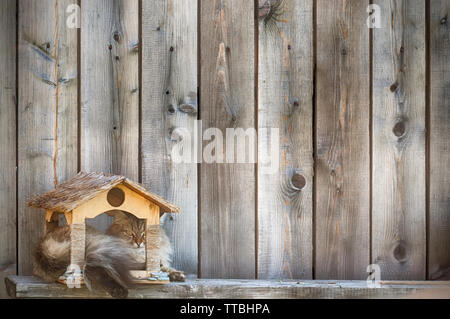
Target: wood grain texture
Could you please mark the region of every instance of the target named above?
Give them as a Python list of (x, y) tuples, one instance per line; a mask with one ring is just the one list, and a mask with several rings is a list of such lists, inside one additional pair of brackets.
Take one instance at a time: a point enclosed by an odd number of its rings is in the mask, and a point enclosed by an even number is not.
[(20, 83), (18, 93), (18, 153), (19, 169), (18, 184), (19, 261), (19, 273), (26, 274), (31, 273), (31, 259), (34, 246), (44, 230), (44, 212), (27, 207), (27, 200), (32, 196), (47, 191), (76, 173), (77, 167), (77, 31), (66, 27), (65, 18), (67, 5), (77, 2), (72, 0), (58, 1), (48, 0), (38, 1), (20, 0), (19, 5), (19, 33), (18, 82)]
[(317, 50), (317, 79), (316, 134), (317, 159), (316, 168), (316, 214), (315, 218), (316, 244), (316, 255), (315, 266), (317, 279), (363, 279), (367, 277), (366, 268), (370, 263), (370, 117), (370, 57), (369, 30), (365, 24), (367, 17), (366, 11), (369, 1), (354, 0), (348, 1), (343, 0), (335, 1), (318, 0), (317, 5)]
[(0, 299), (4, 299), (12, 297), (8, 294), (8, 293), (5, 281), (8, 276), (15, 275), (16, 273), (16, 264), (14, 260), (14, 263), (8, 264), (4, 266), (0, 269)]
[(160, 224), (154, 225), (150, 225), (152, 224), (147, 223), (146, 230), (146, 269), (147, 273), (152, 272), (159, 272), (161, 267), (160, 268), (161, 261), (159, 257), (160, 243)]
[[(0, 2), (0, 38), (0, 71), (0, 175), (0, 280), (5, 275), (15, 273), (16, 269), (16, 153), (16, 0), (7, 0)], [(0, 283), (0, 298), (5, 297), (5, 290), (3, 280)]]
[(430, 41), (430, 69), (431, 81), (430, 85), (431, 93), (430, 118), (430, 177), (429, 248), (429, 279), (450, 279), (450, 24), (449, 20), (450, 12), (450, 0), (439, 0), (431, 2)]
[[(259, 36), (258, 81), (258, 128), (260, 136), (258, 146), (259, 157), (273, 152), (277, 155), (279, 164), (272, 173), (267, 169), (268, 165), (259, 160), (258, 169), (258, 279), (277, 278), (312, 278), (312, 207), (313, 173), (312, 117), (313, 71), (313, 1), (280, 1), (279, 7), (272, 6), (270, 10), (276, 10), (278, 22), (264, 15), (264, 1), (260, 2)], [(280, 129), (279, 148), (271, 143), (271, 128)], [(296, 183), (296, 179), (306, 182), (306, 185)]]
[(174, 250), (173, 267), (195, 275), (198, 268), (198, 220), (198, 200), (197, 165), (196, 161), (178, 162), (172, 158), (172, 149), (190, 139), (179, 134), (188, 133), (193, 138), (194, 126), (198, 113), (197, 90), (197, 0), (168, 0), (156, 2), (142, 1), (142, 83), (143, 87), (142, 98), (142, 180), (149, 190), (178, 205), (181, 210), (181, 214), (166, 214), (162, 220), (165, 230), (171, 241)]
[[(135, 181), (139, 179), (138, 157), (139, 153), (139, 78), (138, 74), (139, 64), (139, 25), (139, 6), (137, 0), (88, 0), (81, 3), (81, 162), (81, 170), (89, 172), (102, 172), (123, 175)], [(110, 222), (110, 217), (102, 215), (95, 222), (95, 227), (105, 229)]]
[(378, 0), (373, 2), (381, 7), (382, 27), (373, 31), (373, 46), (374, 50), (373, 71), (373, 198), (372, 232), (373, 262), (381, 266), (381, 278), (402, 280), (411, 279), (424, 280), (426, 265), (425, 254), (426, 239), (425, 188), (425, 62), (425, 0)]
[(80, 269), (84, 269), (85, 262), (86, 242), (86, 223), (83, 222), (79, 223), (71, 223), (70, 228), (70, 265), (77, 265)]
[[(224, 136), (227, 128), (255, 128), (255, 89), (255, 64), (254, 5), (253, 1), (228, 0), (201, 1), (201, 50), (200, 54), (201, 72), (200, 98), (201, 102), (201, 117), (204, 132), (210, 128), (219, 128)], [(200, 208), (200, 247), (201, 251), (200, 264), (201, 276), (205, 278), (254, 278), (255, 274), (255, 173), (254, 164), (235, 164), (201, 163)], [(218, 149), (215, 154), (219, 156), (226, 153)], [(205, 146), (215, 142), (205, 141)]]
[[(134, 289), (130, 290), (128, 298), (142, 299), (151, 298), (168, 298), (172, 299), (181, 298), (188, 299), (195, 298), (244, 299), (303, 299), (307, 298), (314, 299), (342, 299), (391, 298), (437, 298), (446, 299), (450, 298), (450, 284), (444, 281), (438, 282), (381, 282), (381, 288), (368, 288), (366, 281), (337, 281), (315, 280), (290, 281), (268, 280), (221, 280), (207, 279), (195, 280), (189, 279), (185, 282), (174, 282), (163, 285), (139, 285)], [(88, 291), (86, 287), (78, 289), (71, 289), (64, 285), (56, 283), (50, 284), (44, 283), (35, 277), (11, 276), (6, 279), (9, 296), (17, 298), (112, 298), (106, 294), (94, 294)]]

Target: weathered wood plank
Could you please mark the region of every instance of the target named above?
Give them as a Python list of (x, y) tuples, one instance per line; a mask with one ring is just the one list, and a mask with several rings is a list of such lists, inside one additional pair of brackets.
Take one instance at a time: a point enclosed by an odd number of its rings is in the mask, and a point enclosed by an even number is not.
[[(16, 153), (16, 0), (8, 0), (0, 2), (0, 38), (0, 71), (0, 175), (0, 244), (0, 280), (7, 274), (15, 273), (16, 269)], [(0, 298), (6, 296), (3, 280), (0, 283)]]
[(425, 210), (425, 65), (425, 1), (419, 0), (403, 1), (377, 0), (373, 2), (380, 6), (382, 23), (381, 28), (373, 30), (373, 46), (374, 50), (373, 69), (373, 162), (372, 231), (373, 263), (381, 265), (381, 279), (425, 279), (426, 259), (425, 247), (426, 243)]
[[(222, 156), (226, 160), (226, 153), (220, 149), (218, 136), (208, 136), (211, 131), (205, 132), (210, 128), (218, 128), (224, 136), (227, 128), (255, 128), (255, 92), (254, 88), (255, 80), (254, 2), (237, 0), (201, 1), (201, 50), (200, 54), (201, 66), (201, 83), (200, 87), (201, 115), (204, 133), (213, 140), (205, 143), (210, 146), (216, 144), (215, 158)], [(254, 278), (255, 274), (255, 164), (245, 164), (235, 163), (231, 164), (207, 163), (201, 164), (200, 209), (200, 273), (203, 278)], [(205, 148), (204, 152), (214, 156), (214, 152)]]
[(5, 266), (1, 266), (0, 271), (0, 299), (9, 298), (10, 296), (7, 290), (6, 283), (5, 281), (8, 276), (17, 274), (16, 273), (16, 265), (15, 261), (12, 263), (8, 264)]
[(31, 258), (34, 247), (44, 228), (44, 213), (27, 207), (27, 201), (31, 196), (52, 189), (55, 185), (76, 173), (77, 165), (77, 30), (68, 28), (65, 19), (67, 5), (77, 2), (73, 0), (54, 1), (50, 0), (36, 1), (23, 0), (19, 2), (19, 41), (18, 80), (19, 84), (18, 105), (18, 175), (19, 191), (18, 219), (19, 227), (19, 273), (26, 274), (31, 273)]
[(450, 0), (431, 1), (430, 40), (430, 69), (431, 81), (430, 85), (431, 93), (430, 118), (430, 198), (429, 227), (430, 231), (429, 238), (429, 279), (437, 279), (441, 278), (450, 279), (450, 33), (449, 28)]
[[(313, 179), (312, 113), (313, 75), (313, 1), (299, 1), (259, 1), (259, 16), (258, 103), (259, 157), (272, 152), (277, 155), (277, 163), (263, 164), (259, 158), (258, 172), (258, 278), (312, 278), (312, 201)], [(279, 148), (271, 143), (271, 128), (280, 129)], [(270, 165), (278, 165), (273, 170), (269, 169)]]
[[(366, 281), (290, 281), (268, 280), (214, 280), (202, 279), (200, 280), (188, 280), (182, 283), (171, 283), (163, 285), (141, 285), (134, 289), (130, 290), (129, 298), (183, 298), (187, 299), (198, 298), (237, 299), (243, 298), (248, 299), (292, 299), (309, 298), (313, 299), (384, 298), (450, 298), (450, 282), (410, 282), (406, 283), (398, 282), (381, 283), (381, 288), (368, 288)], [(18, 298), (111, 298), (105, 294), (93, 294), (84, 287), (71, 289), (61, 283), (47, 284), (34, 277), (25, 277), (11, 276), (6, 279), (9, 296)]]
[[(81, 155), (81, 170), (91, 172), (100, 172), (124, 175), (136, 181), (139, 177), (138, 157), (139, 153), (139, 81), (138, 71), (139, 59), (138, 41), (139, 37), (139, 6), (137, 0), (90, 0), (81, 2)], [(102, 214), (95, 222), (95, 227), (102, 229), (106, 228), (111, 218)]]
[(318, 0), (317, 5), (317, 50), (317, 78), (316, 137), (317, 141), (316, 214), (315, 218), (316, 244), (316, 255), (315, 266), (317, 279), (362, 279), (367, 277), (366, 269), (370, 262), (370, 117), (370, 83), (369, 30), (365, 24), (367, 17), (366, 9), (369, 4), (367, 0), (334, 1)]
[(197, 0), (183, 0), (167, 1), (156, 2), (142, 1), (142, 179), (143, 183), (153, 192), (178, 205), (181, 209), (181, 214), (165, 215), (163, 221), (165, 230), (172, 242), (174, 253), (172, 266), (191, 274), (196, 274), (198, 266), (198, 233), (197, 229), (198, 203), (197, 163), (191, 159), (181, 163), (173, 158), (171, 150), (190, 139), (186, 136), (179, 140), (180, 134), (189, 133), (192, 139), (194, 132), (194, 126), (198, 113), (197, 90)]

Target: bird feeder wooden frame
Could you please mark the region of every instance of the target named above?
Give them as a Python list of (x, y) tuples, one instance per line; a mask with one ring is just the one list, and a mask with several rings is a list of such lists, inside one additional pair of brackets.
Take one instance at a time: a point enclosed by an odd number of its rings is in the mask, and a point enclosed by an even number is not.
[(71, 230), (71, 248), (70, 261), (72, 265), (77, 265), (82, 269), (85, 263), (85, 245), (86, 219), (94, 218), (99, 215), (114, 210), (120, 210), (131, 214), (140, 219), (146, 219), (146, 272), (133, 272), (138, 278), (149, 277), (152, 273), (160, 271), (159, 249), (160, 245), (160, 217), (167, 212), (179, 212), (179, 208), (147, 190), (141, 185), (121, 176), (81, 172), (73, 178), (59, 185), (52, 191), (32, 198), (29, 202), (29, 206), (38, 208), (45, 209), (45, 232), (50, 231), (58, 225), (58, 216), (63, 213)]

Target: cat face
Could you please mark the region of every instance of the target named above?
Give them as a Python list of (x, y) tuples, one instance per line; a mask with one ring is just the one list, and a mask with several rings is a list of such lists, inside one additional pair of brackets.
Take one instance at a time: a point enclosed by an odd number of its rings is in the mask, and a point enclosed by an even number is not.
[(135, 220), (131, 220), (131, 226), (128, 232), (129, 242), (132, 244), (137, 246), (139, 248), (143, 243), (145, 246), (145, 242), (146, 234), (145, 227), (146, 223), (145, 220), (133, 219)]
[(131, 229), (124, 232), (123, 231), (120, 237), (121, 237), (134, 246), (136, 246), (138, 249), (143, 243), (145, 246), (145, 231), (131, 230)]
[(112, 225), (107, 229), (106, 234), (119, 237), (123, 239), (133, 246), (140, 248), (143, 244), (145, 247), (146, 237), (146, 220), (139, 219), (132, 215), (128, 213), (119, 211), (115, 211), (113, 215), (114, 217), (114, 221)]

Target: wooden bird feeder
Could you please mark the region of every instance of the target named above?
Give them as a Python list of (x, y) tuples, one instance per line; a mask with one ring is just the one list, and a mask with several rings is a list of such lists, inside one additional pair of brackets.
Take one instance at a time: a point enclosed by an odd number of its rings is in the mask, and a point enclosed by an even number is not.
[(179, 207), (168, 202), (159, 196), (148, 191), (140, 184), (134, 182), (123, 176), (111, 175), (106, 175), (102, 173), (86, 173), (80, 172), (73, 178), (57, 186), (54, 190), (33, 198), (29, 201), (28, 206), (46, 210), (45, 227), (46, 232), (58, 226), (58, 216), (63, 213), (71, 230), (71, 245), (70, 264), (79, 266), (81, 270), (85, 263), (85, 240), (86, 218), (90, 219), (112, 210), (120, 210), (131, 214), (140, 219), (146, 219), (146, 271), (133, 271), (133, 275), (140, 279), (149, 278), (151, 274), (160, 272), (159, 244), (160, 218), (164, 213), (179, 212)]

